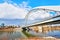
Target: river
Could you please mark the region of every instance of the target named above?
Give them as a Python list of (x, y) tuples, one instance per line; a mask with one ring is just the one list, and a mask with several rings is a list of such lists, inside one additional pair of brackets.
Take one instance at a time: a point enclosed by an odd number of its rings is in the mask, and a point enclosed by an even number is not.
[(14, 31), (16, 32), (0, 32), (0, 40), (15, 40), (15, 39), (24, 37), (20, 32)]
[(47, 33), (47, 35), (58, 38), (60, 38), (60, 30), (53, 30), (55, 31), (51, 31)]

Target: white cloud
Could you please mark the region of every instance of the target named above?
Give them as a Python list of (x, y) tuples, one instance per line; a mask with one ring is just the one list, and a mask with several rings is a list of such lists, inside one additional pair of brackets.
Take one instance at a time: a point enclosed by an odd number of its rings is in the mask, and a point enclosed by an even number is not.
[[(28, 6), (28, 2), (22, 2), (22, 3), (18, 5), (15, 3), (12, 4), (8, 2), (13, 2), (11, 1), (7, 2), (9, 1), (6, 2), (2, 4), (0, 4), (0, 18), (15, 19), (24, 19), (29, 10), (33, 8), (30, 6)], [(39, 11), (35, 13), (33, 12), (30, 14), (29, 19), (31, 20), (40, 19), (38, 18), (42, 19), (46, 18), (51, 16), (52, 15), (48, 13), (43, 11)], [(51, 9), (60, 11), (59, 7), (60, 9), (60, 6), (38, 6), (40, 7), (36, 7), (33, 9), (38, 8), (40, 8)], [(45, 14), (44, 15), (44, 13), (45, 13)], [(59, 14), (60, 14), (60, 13), (59, 12)]]
[(48, 12), (41, 10), (36, 10), (36, 12), (30, 12), (30, 15), (28, 17), (29, 20), (41, 19), (51, 18), (51, 14), (48, 13)]
[[(11, 4), (8, 4), (7, 2), (3, 3), (3, 4), (0, 4), (0, 18), (6, 18), (9, 19), (10, 18), (10, 19), (24, 19), (25, 18), (25, 16), (27, 13), (28, 12), (28, 9), (31, 9), (31, 7), (30, 6), (27, 6), (28, 3), (25, 2), (22, 2), (19, 6), (16, 6), (18, 4), (14, 3), (14, 5)], [(29, 7), (27, 8), (27, 7)], [(15, 5), (15, 6), (14, 5)], [(23, 6), (24, 5), (24, 6)]]
[[(57, 15), (57, 13), (53, 14), (51, 14), (48, 12), (40, 10), (35, 10), (37, 11), (32, 12), (31, 11), (28, 19), (30, 20), (41, 19), (47, 19)], [(41, 6), (33, 8), (34, 9), (41, 8), (53, 10), (60, 11), (60, 6)], [(59, 14), (60, 16), (60, 13), (58, 13)], [(51, 12), (53, 12), (52, 10)]]

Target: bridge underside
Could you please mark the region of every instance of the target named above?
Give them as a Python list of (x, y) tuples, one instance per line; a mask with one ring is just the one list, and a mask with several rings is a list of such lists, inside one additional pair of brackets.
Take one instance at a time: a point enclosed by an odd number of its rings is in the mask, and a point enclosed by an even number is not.
[[(60, 25), (56, 25), (54, 24), (60, 24), (60, 20), (55, 20), (57, 21), (53, 21), (41, 24), (29, 26), (28, 27), (33, 30), (37, 32), (46, 32), (54, 30), (60, 30)], [(53, 25), (54, 25), (56, 26), (50, 26)]]

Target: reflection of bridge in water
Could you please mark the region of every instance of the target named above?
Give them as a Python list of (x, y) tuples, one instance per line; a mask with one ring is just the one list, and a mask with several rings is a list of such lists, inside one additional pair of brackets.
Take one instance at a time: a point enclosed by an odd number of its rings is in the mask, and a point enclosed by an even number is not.
[(48, 11), (53, 11), (57, 13), (57, 15), (53, 17), (48, 19), (41, 22), (39, 22), (29, 25), (27, 25), (28, 16), (29, 16), (31, 12), (38, 10), (40, 10), (42, 9), (34, 9), (32, 10), (27, 14), (26, 19), (26, 28), (29, 28), (35, 31), (42, 32), (46, 32), (56, 30), (60, 30), (60, 11), (51, 10), (47, 9), (43, 9), (42, 10), (47, 11), (50, 12)]

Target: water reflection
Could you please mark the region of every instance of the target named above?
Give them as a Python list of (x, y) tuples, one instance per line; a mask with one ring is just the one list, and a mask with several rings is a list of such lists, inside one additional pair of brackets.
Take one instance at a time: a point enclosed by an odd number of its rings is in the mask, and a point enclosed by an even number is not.
[(58, 38), (60, 38), (60, 30), (53, 30), (55, 31), (51, 31), (47, 33), (47, 35)]
[(19, 38), (23, 37), (20, 32), (0, 32), (0, 40), (16, 40), (14, 39)]

